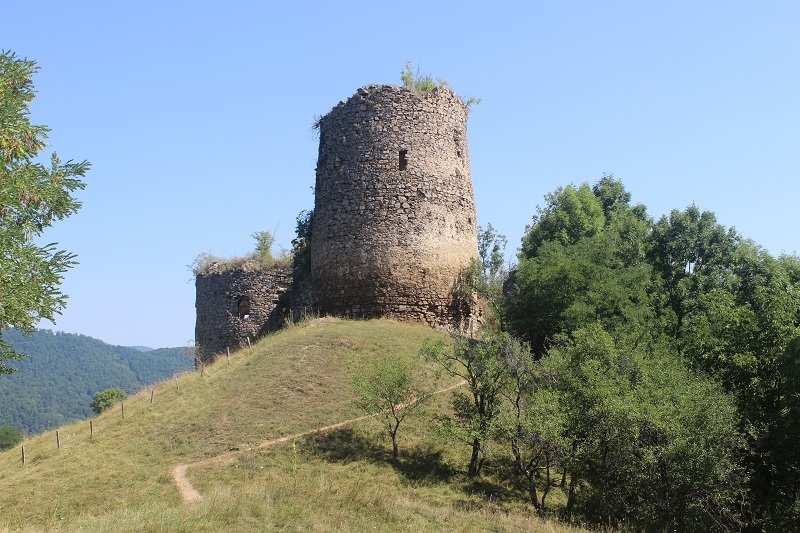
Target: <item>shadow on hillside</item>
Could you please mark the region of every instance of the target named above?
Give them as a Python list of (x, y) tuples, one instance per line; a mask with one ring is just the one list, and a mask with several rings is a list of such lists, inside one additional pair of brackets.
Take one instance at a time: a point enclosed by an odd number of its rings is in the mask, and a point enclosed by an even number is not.
[(478, 478), (473, 480), (465, 487), (465, 491), (469, 494), (478, 495), (483, 499), (487, 501), (511, 501), (518, 496), (511, 488), (498, 483), (490, 479), (484, 478)]
[(333, 430), (304, 437), (302, 444), (303, 448), (329, 462), (348, 463), (358, 461), (368, 461), (374, 463), (385, 463), (390, 465), (401, 475), (409, 481), (418, 483), (423, 482), (435, 483), (449, 481), (456, 473), (450, 466), (443, 462), (441, 450), (434, 450), (417, 446), (409, 449), (400, 448), (400, 459), (391, 460), (391, 455), (387, 450), (350, 428), (339, 428)]
[(457, 473), (453, 468), (442, 460), (442, 451), (417, 446), (408, 450), (400, 449), (400, 456), (399, 460), (390, 462), (396, 471), (410, 481), (417, 482), (437, 483), (450, 481)]
[(387, 456), (386, 452), (352, 429), (345, 427), (309, 435), (303, 438), (302, 443), (303, 448), (329, 462), (348, 463), (358, 461), (382, 462), (386, 460)]

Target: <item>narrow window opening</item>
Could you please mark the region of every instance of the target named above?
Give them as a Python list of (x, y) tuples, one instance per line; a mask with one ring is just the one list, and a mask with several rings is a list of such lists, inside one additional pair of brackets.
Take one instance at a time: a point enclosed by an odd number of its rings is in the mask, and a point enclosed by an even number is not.
[(408, 160), (407, 159), (407, 149), (401, 149), (399, 152), (399, 170), (403, 171), (407, 169)]
[(238, 314), (240, 319), (247, 319), (250, 317), (251, 307), (251, 303), (249, 297), (243, 297), (239, 299), (238, 306)]

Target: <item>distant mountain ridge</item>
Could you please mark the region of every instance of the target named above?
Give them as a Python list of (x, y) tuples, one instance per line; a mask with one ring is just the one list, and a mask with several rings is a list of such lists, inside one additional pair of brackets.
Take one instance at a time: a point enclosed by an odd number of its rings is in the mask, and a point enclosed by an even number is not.
[(2, 338), (18, 352), (29, 355), (24, 360), (7, 362), (19, 371), (11, 375), (0, 375), (0, 425), (7, 424), (29, 433), (36, 433), (59, 426), (71, 421), (89, 417), (93, 414), (90, 404), (94, 392), (118, 386), (131, 394), (148, 385), (193, 368), (193, 359), (188, 347), (149, 349), (145, 352), (143, 347), (115, 346), (85, 335), (39, 330), (28, 337), (16, 330), (2, 331)]

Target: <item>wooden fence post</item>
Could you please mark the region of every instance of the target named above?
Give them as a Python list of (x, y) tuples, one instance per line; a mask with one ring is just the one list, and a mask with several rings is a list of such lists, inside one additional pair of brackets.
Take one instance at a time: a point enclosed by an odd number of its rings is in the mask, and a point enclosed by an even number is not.
[(57, 449), (61, 450), (60, 449), (60, 435), (58, 430), (56, 430), (56, 433)]
[(151, 389), (150, 404), (152, 406), (154, 402), (155, 387), (153, 387), (152, 391)]
[(93, 437), (93, 421), (91, 420), (89, 421), (90, 425), (90, 438)]
[(227, 358), (229, 364), (230, 362), (230, 349), (231, 348), (227, 347)]
[(22, 464), (25, 465), (26, 463), (26, 459), (25, 448), (24, 444), (21, 446), (22, 450)]
[(124, 421), (125, 416), (124, 409), (124, 402), (121, 402), (121, 410), (122, 418)]
[(247, 336), (247, 341), (249, 349), (252, 350), (252, 346), (251, 343), (250, 338), (251, 337)]

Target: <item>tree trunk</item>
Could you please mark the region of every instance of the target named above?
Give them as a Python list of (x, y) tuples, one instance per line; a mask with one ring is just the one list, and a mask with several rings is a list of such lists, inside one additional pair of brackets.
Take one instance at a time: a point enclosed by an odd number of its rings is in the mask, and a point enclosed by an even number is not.
[(528, 484), (529, 496), (532, 503), (539, 516), (544, 516), (543, 508), (539, 505), (535, 480), (535, 470), (530, 470), (527, 475), (528, 480)]
[(468, 476), (472, 477), (476, 477), (479, 473), (482, 462), (480, 459), (480, 440), (475, 438), (472, 444), (472, 452), (470, 461), (468, 469)]
[(525, 477), (528, 483), (528, 490), (530, 500), (539, 515), (543, 517), (543, 511), (539, 505), (537, 491), (535, 481), (535, 468), (531, 465), (526, 466), (516, 441), (512, 441), (512, 452), (514, 456), (517, 468), (519, 474)]
[(576, 497), (576, 488), (578, 479), (576, 473), (572, 472), (570, 475), (570, 483), (569, 487), (568, 498), (565, 510), (565, 517), (568, 522), (570, 522), (572, 517), (574, 505)]
[(546, 455), (546, 480), (541, 501), (541, 513), (543, 514), (545, 507), (545, 501), (550, 489), (551, 485), (551, 475), (550, 460), (549, 455)]

